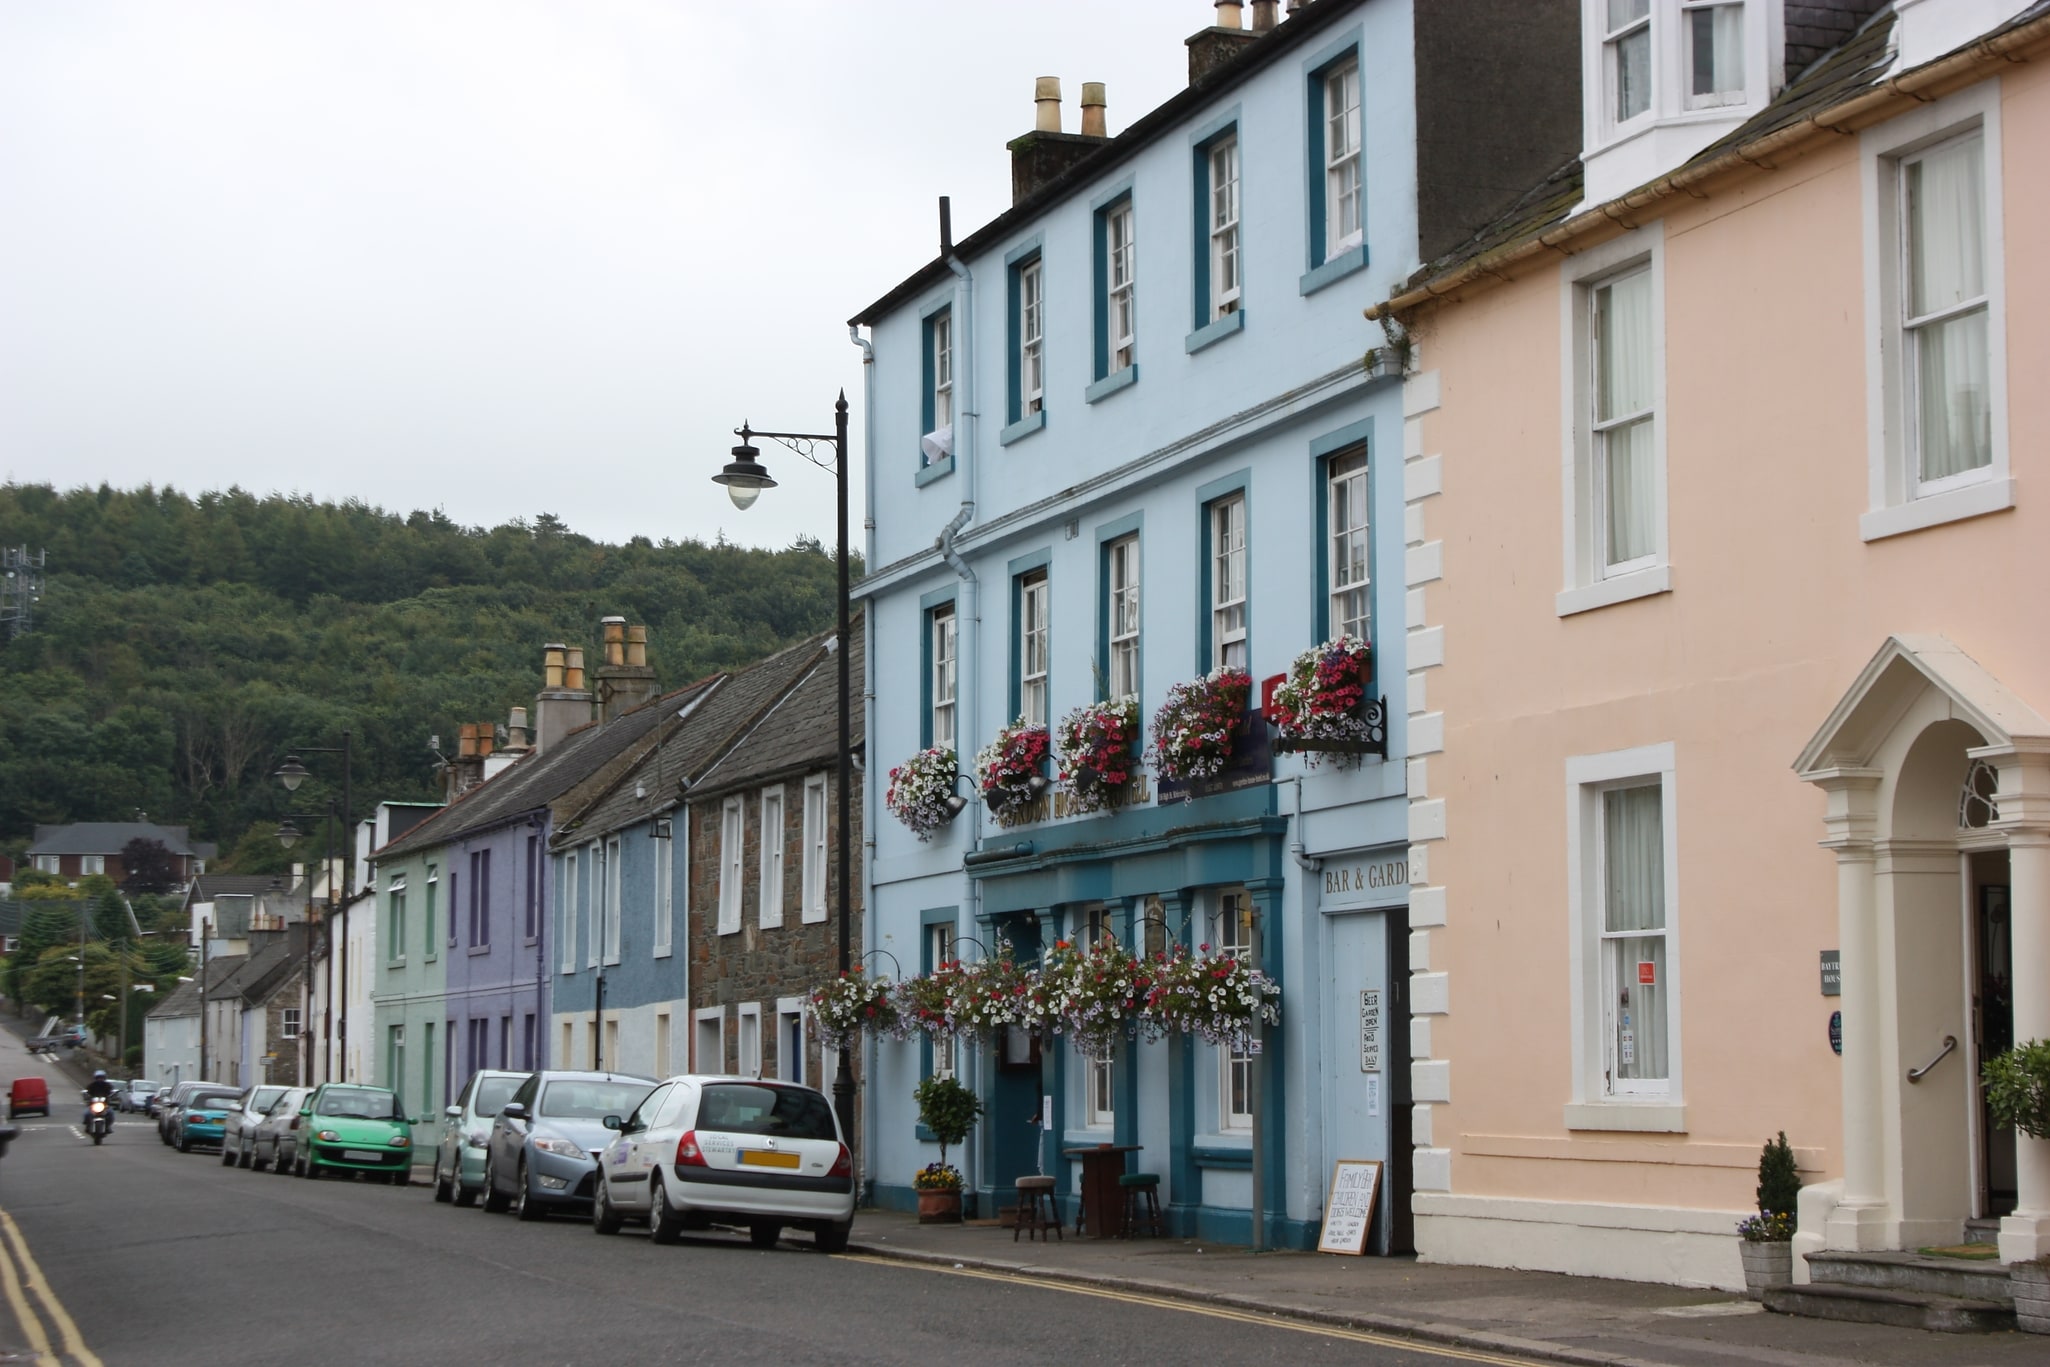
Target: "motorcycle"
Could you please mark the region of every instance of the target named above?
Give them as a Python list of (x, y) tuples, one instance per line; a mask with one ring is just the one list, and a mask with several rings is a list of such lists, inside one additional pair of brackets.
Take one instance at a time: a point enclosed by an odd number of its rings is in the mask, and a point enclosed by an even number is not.
[(110, 1099), (106, 1097), (89, 1096), (84, 1124), (87, 1133), (95, 1146), (100, 1145), (113, 1128), (114, 1120)]

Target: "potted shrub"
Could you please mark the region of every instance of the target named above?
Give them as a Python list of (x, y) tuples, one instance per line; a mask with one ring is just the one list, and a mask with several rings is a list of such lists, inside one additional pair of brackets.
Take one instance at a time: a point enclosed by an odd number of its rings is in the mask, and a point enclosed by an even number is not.
[(1185, 781), (1212, 777), (1221, 772), (1231, 758), (1235, 741), (1243, 728), (1252, 685), (1250, 674), (1242, 668), (1223, 667), (1199, 679), (1174, 685), (1153, 718), (1154, 737), (1147, 755), (1161, 777)]
[[(1982, 1083), (1988, 1112), (1995, 1124), (2038, 1139), (2050, 1138), (2050, 1040), (2026, 1041), (1982, 1064)], [(2017, 1326), (2027, 1332), (2050, 1335), (2050, 1260), (2040, 1259), (2009, 1265)]]
[(1274, 692), (1269, 703), (1269, 716), (1279, 731), (1274, 749), (1281, 752), (1308, 752), (1314, 767), (1322, 754), (1356, 755), (1385, 752), (1385, 736), (1377, 737), (1375, 722), (1366, 714), (1372, 662), (1371, 644), (1358, 638), (1343, 635), (1301, 653), (1292, 663), (1283, 683)]
[(1069, 793), (1077, 811), (1088, 812), (1106, 808), (1120, 799), (1134, 769), (1133, 744), (1139, 733), (1136, 698), (1129, 695), (1075, 708), (1062, 718), (1057, 736), (1060, 753), (1059, 779)]
[(1776, 1140), (1768, 1141), (1762, 1149), (1756, 1193), (1758, 1213), (1740, 1222), (1737, 1228), (1742, 1240), (1740, 1247), (1747, 1289), (1753, 1299), (1762, 1299), (1766, 1288), (1789, 1285), (1792, 1279), (1791, 1249), (1800, 1184), (1794, 1155), (1782, 1130)]
[(918, 752), (901, 764), (889, 770), (885, 801), (887, 809), (922, 841), (930, 840), (931, 833), (952, 819), (958, 809), (951, 802), (958, 770), (955, 753), (949, 749), (933, 747)]
[(975, 772), (978, 789), (992, 813), (1000, 813), (1016, 805), (1028, 802), (1046, 788), (1045, 765), (1052, 751), (1049, 729), (1042, 725), (1027, 725), (1022, 719), (1001, 729), (995, 739), (975, 756)]
[(914, 1178), (921, 1223), (959, 1222), (961, 1215), (962, 1176), (958, 1170), (946, 1162), (947, 1148), (961, 1144), (982, 1113), (982, 1104), (973, 1092), (951, 1077), (925, 1078), (914, 1091), (919, 1122), (940, 1144), (940, 1160), (922, 1169)]

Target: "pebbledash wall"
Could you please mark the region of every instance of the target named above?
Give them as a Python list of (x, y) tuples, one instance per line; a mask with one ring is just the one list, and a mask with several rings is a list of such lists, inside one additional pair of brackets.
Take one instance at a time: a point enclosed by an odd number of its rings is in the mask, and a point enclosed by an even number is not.
[[(1907, 1248), (1962, 1239), (1964, 1219), (2021, 1203), (2002, 1225), (2002, 1256), (2041, 1256), (2050, 1241), (2050, 1143), (2024, 1140), (2004, 1157), (1976, 1108), (1975, 960), (1998, 951), (1985, 900), (2012, 904), (2014, 1037), (2050, 1034), (2050, 775), (2045, 772), (2050, 640), (2041, 629), (2050, 435), (2050, 279), (2040, 227), (2049, 211), (2050, 72), (2050, 34), (2038, 18), (2024, 46), (1980, 54), (1773, 151), (1773, 156), (1615, 215), (1623, 223), (1578, 235), (1405, 312), (1422, 345), (1405, 397), (1410, 557), (1432, 568), (1412, 596), (1410, 724), (1417, 1244), (1424, 1258), (1728, 1287), (1742, 1285), (1733, 1224), (1751, 1208), (1760, 1141), (1785, 1130), (1805, 1180), (1799, 1247)], [(1974, 143), (1982, 151), (1986, 360), (1977, 380), (1991, 462), (1934, 491), (1903, 484), (1899, 205), (1904, 165), (1927, 150)], [(1586, 328), (1593, 290), (1648, 269), (1657, 549), (1631, 573), (1586, 578), (1574, 568), (1589, 518)], [(1606, 797), (1650, 793), (1660, 864), (1644, 878), (1658, 933), (1611, 950), (1622, 980), (1604, 973)], [(1843, 996), (1822, 995), (1819, 954), (1842, 952)], [(1906, 1073), (1940, 1055), (1946, 1034), (1964, 1045), (1918, 1084)], [(1830, 1019), (1842, 1009), (1843, 1056), (1831, 1052)]]

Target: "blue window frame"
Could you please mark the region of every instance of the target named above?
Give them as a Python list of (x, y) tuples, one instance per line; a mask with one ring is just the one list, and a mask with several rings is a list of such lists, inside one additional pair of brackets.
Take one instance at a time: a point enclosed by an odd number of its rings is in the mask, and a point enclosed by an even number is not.
[(929, 308), (921, 315), (921, 433), (918, 472), (920, 484), (952, 471), (956, 445), (953, 429), (954, 415), (955, 341), (950, 303), (940, 303)]
[[(920, 916), (920, 960), (922, 973), (931, 974), (944, 962), (957, 956), (956, 939), (958, 907), (950, 906), (923, 910)], [(958, 1071), (958, 1044), (951, 1036), (922, 1032), (920, 1071), (921, 1078), (929, 1078), (937, 1073), (954, 1077)], [(921, 1124), (917, 1129), (919, 1139), (930, 1143), (935, 1137)]]
[(1091, 383), (1084, 398), (1091, 403), (1136, 382), (1136, 217), (1129, 178), (1092, 202), (1092, 294), (1093, 302)]
[(1049, 620), (1051, 589), (1049, 574), (1051, 549), (1045, 548), (1011, 560), (1008, 566), (1010, 582), (1010, 618), (1008, 716), (1036, 725), (1050, 725), (1050, 644)]
[(1365, 267), (1367, 261), (1363, 135), (1363, 68), (1360, 30), (1321, 49), (1304, 63), (1305, 83), (1306, 269), (1298, 288), (1306, 296)]
[(1368, 418), (1318, 438), (1309, 445), (1315, 476), (1317, 554), (1311, 618), (1319, 643), (1347, 630), (1371, 642), (1374, 638), (1372, 420)]
[(921, 667), (920, 720), (921, 749), (939, 745), (958, 750), (956, 727), (958, 691), (958, 639), (955, 603), (956, 591), (952, 586), (923, 595), (920, 600)]
[(1192, 354), (1244, 328), (1243, 271), (1245, 260), (1240, 211), (1242, 186), (1238, 113), (1236, 108), (1198, 130), (1192, 140), (1192, 328), (1184, 347)]
[(1198, 606), (1198, 672), (1206, 673), (1226, 663), (1251, 668), (1251, 566), (1249, 471), (1242, 470), (1202, 485), (1196, 493), (1201, 511), (1197, 581), (1201, 591)]
[(1099, 525), (1095, 530), (1098, 564), (1096, 658), (1099, 700), (1126, 694), (1143, 697), (1143, 632), (1144, 584), (1141, 557), (1143, 513), (1136, 513)]
[(1004, 446), (1042, 428), (1046, 420), (1045, 277), (1040, 238), (1035, 236), (1006, 254), (1007, 334), (1007, 421), (998, 438)]

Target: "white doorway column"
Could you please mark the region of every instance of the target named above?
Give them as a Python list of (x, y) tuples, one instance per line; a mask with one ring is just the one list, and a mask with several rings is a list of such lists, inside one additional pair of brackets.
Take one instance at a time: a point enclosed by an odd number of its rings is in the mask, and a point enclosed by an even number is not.
[(1826, 793), (1825, 846), (1837, 856), (1842, 1027), (1843, 1196), (1829, 1215), (1824, 1235), (1826, 1248), (1853, 1250), (1892, 1248), (1895, 1219), (1887, 1201), (1884, 1161), (1883, 1043), (1875, 849), (1877, 794), (1882, 775), (1878, 770), (1841, 768), (1803, 775)]
[[(2009, 853), (2014, 1037), (2017, 1043), (2050, 1038), (2050, 754), (2032, 747), (2018, 753), (2016, 747), (2000, 747), (1988, 753), (1974, 750), (1972, 756), (1990, 758), (1999, 768), (1997, 826), (2007, 833)], [(2050, 1140), (2016, 1134), (2017, 1203), (2015, 1212), (2002, 1219), (1998, 1242), (2001, 1260), (2012, 1263), (2050, 1256)]]

